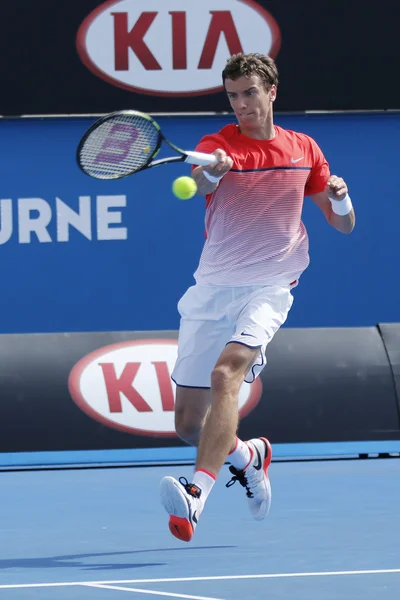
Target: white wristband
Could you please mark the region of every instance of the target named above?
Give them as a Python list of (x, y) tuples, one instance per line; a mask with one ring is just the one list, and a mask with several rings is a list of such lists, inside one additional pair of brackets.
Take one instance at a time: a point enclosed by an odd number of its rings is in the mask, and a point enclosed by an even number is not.
[(210, 175), (207, 171), (203, 170), (202, 171), (203, 174), (210, 182), (215, 183), (216, 183), (221, 180), (223, 176), (219, 177), (217, 177)]
[(350, 213), (353, 207), (352, 204), (351, 200), (348, 194), (346, 194), (346, 196), (342, 199), (344, 200), (335, 200), (331, 198), (329, 198), (329, 199), (331, 203), (333, 212), (338, 215), (340, 216), (344, 216)]

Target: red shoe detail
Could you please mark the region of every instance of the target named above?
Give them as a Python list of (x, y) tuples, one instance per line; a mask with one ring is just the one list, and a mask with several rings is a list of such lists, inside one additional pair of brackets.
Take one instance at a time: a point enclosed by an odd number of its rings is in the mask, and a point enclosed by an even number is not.
[(246, 440), (245, 444), (248, 446), (250, 454), (250, 457), (249, 461), (245, 467), (244, 467), (243, 471), (245, 471), (249, 466), (253, 460), (254, 456), (254, 451), (250, 445), (249, 445)]
[(263, 469), (266, 475), (267, 475), (268, 471), (268, 468), (271, 462), (272, 458), (272, 448), (270, 443), (266, 438), (262, 437), (258, 439), (261, 439), (266, 445), (268, 450), (267, 455), (264, 461)]
[(188, 542), (192, 539), (194, 531), (192, 526), (188, 520), (184, 518), (171, 515), (169, 522), (169, 528), (171, 533), (177, 538), (183, 541)]

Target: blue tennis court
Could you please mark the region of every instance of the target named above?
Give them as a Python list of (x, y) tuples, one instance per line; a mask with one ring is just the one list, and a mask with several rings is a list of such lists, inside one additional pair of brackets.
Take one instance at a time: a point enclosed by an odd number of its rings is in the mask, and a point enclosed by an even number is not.
[(308, 600), (357, 600), (398, 600), (400, 585), (399, 529), (400, 460), (395, 458), (363, 460), (275, 461), (270, 471), (273, 488), (273, 504), (269, 517), (261, 523), (252, 520), (248, 513), (244, 491), (239, 486), (227, 489), (224, 485), (229, 478), (228, 469), (224, 467), (204, 511), (191, 544), (181, 543), (169, 534), (167, 516), (159, 502), (158, 485), (163, 475), (190, 476), (192, 465), (152, 467), (98, 468), (1, 472), (0, 491), (2, 502), (2, 558), (0, 562), (0, 596), (12, 600), (103, 600), (116, 600), (125, 596), (140, 599), (148, 596), (208, 600), (249, 600), (262, 598)]

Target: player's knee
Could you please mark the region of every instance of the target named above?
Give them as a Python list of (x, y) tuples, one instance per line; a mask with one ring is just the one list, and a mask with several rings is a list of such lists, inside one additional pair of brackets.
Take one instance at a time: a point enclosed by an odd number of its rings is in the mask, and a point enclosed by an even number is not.
[(202, 427), (202, 420), (196, 415), (191, 414), (185, 410), (175, 411), (175, 429), (177, 434), (182, 440), (191, 445), (197, 446), (199, 440)]
[(213, 370), (211, 376), (211, 381), (212, 389), (217, 392), (224, 391), (236, 391), (239, 389), (243, 379), (236, 369), (232, 365), (228, 364), (218, 364)]

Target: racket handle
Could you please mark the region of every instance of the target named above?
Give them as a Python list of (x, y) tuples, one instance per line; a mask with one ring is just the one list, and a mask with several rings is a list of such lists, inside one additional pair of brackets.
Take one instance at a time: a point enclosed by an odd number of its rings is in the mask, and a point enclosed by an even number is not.
[(185, 151), (185, 155), (187, 156), (185, 160), (186, 163), (196, 165), (203, 166), (207, 166), (216, 163), (217, 159), (215, 155), (192, 151)]

